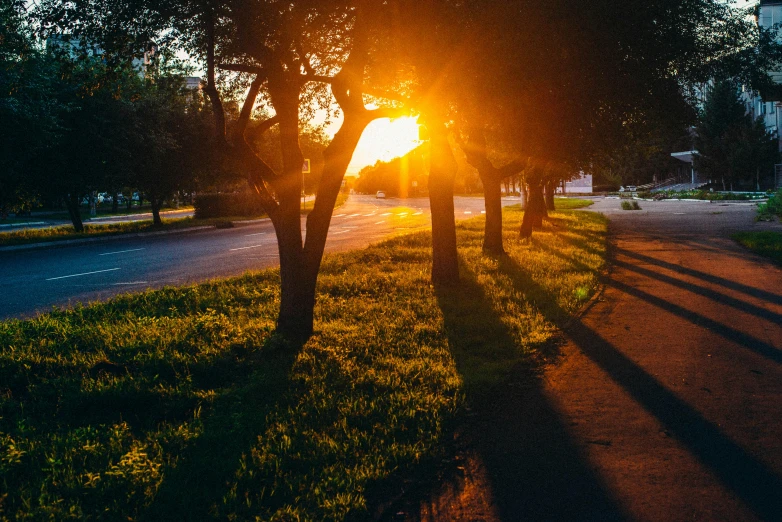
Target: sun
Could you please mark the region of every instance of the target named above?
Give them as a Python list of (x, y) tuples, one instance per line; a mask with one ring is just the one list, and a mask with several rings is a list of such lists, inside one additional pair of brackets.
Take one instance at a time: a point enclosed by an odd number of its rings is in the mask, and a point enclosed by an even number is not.
[(392, 120), (387, 118), (375, 120), (367, 126), (357, 146), (348, 169), (349, 172), (357, 172), (365, 166), (375, 164), (378, 160), (387, 161), (404, 155), (421, 144), (419, 137), (419, 125), (416, 117), (401, 117)]

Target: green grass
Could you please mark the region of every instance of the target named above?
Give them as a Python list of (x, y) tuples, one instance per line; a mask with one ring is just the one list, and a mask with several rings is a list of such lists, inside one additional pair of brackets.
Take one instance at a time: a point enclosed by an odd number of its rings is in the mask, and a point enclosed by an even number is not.
[(732, 236), (734, 240), (755, 253), (768, 257), (778, 264), (782, 265), (782, 232), (766, 231), (762, 232), (744, 232), (735, 234)]
[(462, 285), (435, 292), (430, 283), (430, 233), (421, 232), (400, 236), (363, 250), (326, 257), (319, 283), (314, 337), (301, 348), (287, 346), (272, 334), (279, 297), (279, 271), (271, 270), (227, 280), (122, 296), (101, 304), (51, 312), (32, 320), (0, 322), (0, 519), (319, 520), (367, 519), (371, 500), (392, 475), (433, 469), (445, 456), (446, 442), (470, 396), (493, 392), (518, 367), (536, 367), (556, 341), (557, 330), (596, 290), (605, 255), (606, 219), (594, 213), (558, 212), (530, 242), (516, 239), (522, 213), (516, 209), (505, 210), (507, 258), (482, 254), (483, 219), (478, 218), (458, 224)]
[(575, 198), (566, 197), (568, 198), (555, 198), (555, 206), (556, 210), (570, 210), (584, 208), (588, 207), (594, 204), (595, 201)]
[(37, 229), (26, 229), (0, 233), (0, 246), (7, 246), (34, 243), (38, 243), (105, 236), (183, 229), (198, 226), (211, 226), (229, 222), (227, 219), (199, 220), (192, 218), (179, 218), (169, 219), (163, 218), (163, 225), (156, 226), (149, 220), (107, 224), (85, 224), (84, 232), (78, 233), (69, 225)]

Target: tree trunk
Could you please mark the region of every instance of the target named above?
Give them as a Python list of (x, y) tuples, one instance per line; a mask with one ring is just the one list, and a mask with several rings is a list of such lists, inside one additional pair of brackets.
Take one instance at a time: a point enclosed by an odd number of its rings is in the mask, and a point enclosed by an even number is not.
[(524, 179), (519, 179), (520, 195), (520, 202), (522, 210), (526, 210), (528, 206), (528, 195), (527, 186)]
[(119, 204), (118, 201), (118, 194), (116, 191), (113, 195), (112, 204), (112, 213), (117, 213)]
[(520, 233), (521, 239), (527, 239), (532, 236), (533, 228), (541, 228), (543, 219), (546, 214), (546, 207), (543, 194), (543, 187), (537, 184), (528, 186), (529, 197), (529, 201), (523, 217)]
[(459, 283), (459, 274), (454, 211), (454, 184), (456, 169), (456, 161), (449, 143), (447, 131), (443, 122), (432, 118), (427, 123), (430, 133), (431, 163), (429, 181), (429, 194), (432, 224), (433, 263), (432, 268), (432, 280), (435, 285), (451, 285)]
[(555, 184), (553, 181), (549, 181), (549, 182), (545, 184), (545, 206), (548, 211), (555, 211), (555, 200), (554, 196), (555, 192)]
[(162, 225), (162, 220), (160, 216), (160, 212), (162, 205), (162, 198), (157, 197), (153, 195), (150, 199), (151, 206), (153, 217), (153, 225), (158, 226)]
[(80, 213), (80, 203), (78, 194), (71, 193), (65, 198), (66, 206), (75, 231), (79, 233), (84, 232), (84, 227)]
[(505, 253), (503, 245), (502, 228), (501, 180), (499, 176), (496, 172), (479, 172), (483, 184), (486, 214), (483, 250), (491, 254), (500, 255)]

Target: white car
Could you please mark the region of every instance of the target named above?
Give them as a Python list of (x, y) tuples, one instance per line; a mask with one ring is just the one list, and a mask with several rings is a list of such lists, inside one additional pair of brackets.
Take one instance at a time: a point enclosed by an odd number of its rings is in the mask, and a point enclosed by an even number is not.
[(385, 199), (386, 197), (386, 195), (384, 191), (377, 191), (376, 196), (376, 198), (381, 199)]

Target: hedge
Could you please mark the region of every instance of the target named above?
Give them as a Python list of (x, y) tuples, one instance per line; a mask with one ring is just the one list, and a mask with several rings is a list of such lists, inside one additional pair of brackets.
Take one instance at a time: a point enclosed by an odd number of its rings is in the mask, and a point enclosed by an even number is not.
[(251, 217), (256, 217), (265, 214), (258, 199), (252, 194), (248, 192), (239, 192), (237, 193), (214, 193), (200, 194), (195, 197), (194, 205), (196, 218), (210, 218), (234, 216)]

